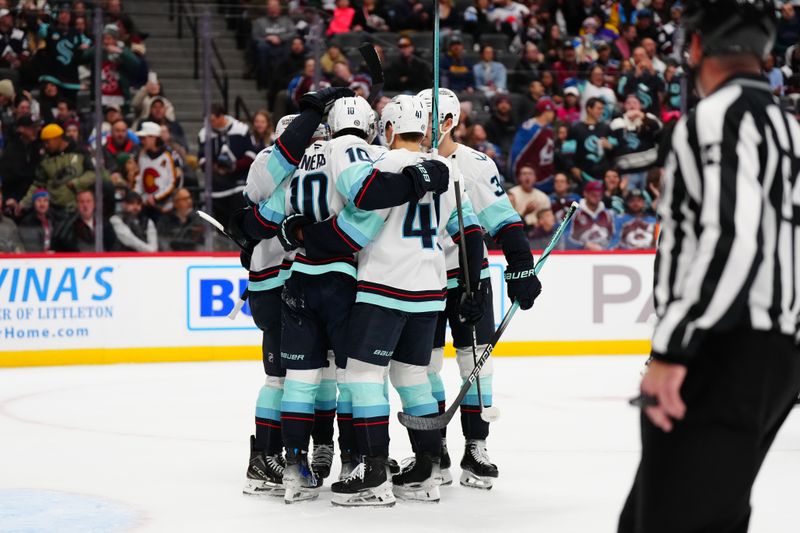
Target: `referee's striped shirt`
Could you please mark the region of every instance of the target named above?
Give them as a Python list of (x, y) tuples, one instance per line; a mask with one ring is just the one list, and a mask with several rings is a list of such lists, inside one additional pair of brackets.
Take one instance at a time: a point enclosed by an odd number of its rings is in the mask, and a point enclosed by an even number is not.
[(653, 356), (662, 360), (684, 362), (694, 355), (704, 332), (729, 330), (742, 327), (796, 336), (798, 327), (800, 263), (800, 185), (796, 182), (800, 167), (800, 128), (795, 118), (782, 112), (766, 81), (756, 76), (740, 75), (731, 79), (699, 103), (694, 111), (679, 121), (675, 128), (664, 174), (663, 191), (658, 210), (662, 220), (662, 229), (656, 261), (654, 299), (658, 319), (652, 341)]

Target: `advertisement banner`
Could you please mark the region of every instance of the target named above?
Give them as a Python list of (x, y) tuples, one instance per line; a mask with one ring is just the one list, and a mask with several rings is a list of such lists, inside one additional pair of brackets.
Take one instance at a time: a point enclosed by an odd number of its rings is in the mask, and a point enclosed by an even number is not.
[[(108, 254), (60, 256), (6, 256), (0, 264), (0, 366), (150, 361), (227, 360), (260, 357), (261, 332), (254, 325), (247, 304), (233, 321), (227, 317), (247, 285), (247, 275), (233, 254)], [(532, 310), (517, 313), (494, 352), (498, 355), (530, 355), (647, 353), (653, 318), (652, 296), (653, 254), (555, 253), (539, 275), (544, 289)], [(494, 291), (494, 314), (497, 325), (510, 307), (503, 282), (504, 260), (501, 254), (491, 254), (489, 267)]]

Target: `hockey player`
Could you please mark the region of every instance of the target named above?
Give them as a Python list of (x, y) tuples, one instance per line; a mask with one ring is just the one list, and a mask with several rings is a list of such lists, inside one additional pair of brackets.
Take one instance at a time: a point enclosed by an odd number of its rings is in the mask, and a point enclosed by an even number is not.
[[(416, 461), (390, 480), (387, 473), (389, 401), (384, 392), (384, 369), (388, 364), (391, 381), (400, 394), (404, 411), (417, 415), (435, 416), (438, 411), (427, 373), (438, 313), (445, 308), (446, 276), (444, 258), (440, 242), (445, 231), (457, 237), (458, 220), (454, 193), (436, 194), (429, 192), (403, 206), (371, 212), (360, 210), (360, 196), (346, 206), (341, 215), (328, 223), (289, 228), (282, 234), (302, 242), (309, 256), (324, 258), (344, 250), (359, 251), (356, 303), (351, 311), (347, 337), (347, 367), (343, 376), (352, 396), (354, 427), (363, 462), (348, 477), (332, 486), (333, 504), (347, 506), (392, 506), (396, 497), (434, 502), (439, 500), (441, 438), (439, 431), (410, 431)], [(414, 96), (401, 95), (394, 98), (383, 110), (380, 130), (391, 150), (376, 164), (376, 168), (432, 179), (432, 171), (447, 168), (440, 161), (430, 161), (420, 150), (429, 119), (422, 100)], [(482, 259), (481, 231), (466, 197), (463, 206), (466, 238), (476, 285)], [(461, 311), (468, 321), (477, 322), (483, 305), (478, 294), (462, 302)], [(367, 181), (361, 194), (388, 195), (393, 191)]]
[[(509, 299), (519, 301), (521, 309), (529, 309), (541, 290), (541, 284), (533, 272), (533, 259), (520, 216), (511, 205), (499, 179), (499, 172), (494, 162), (483, 154), (455, 141), (451, 133), (458, 124), (460, 116), (460, 103), (454, 92), (439, 88), (438, 114), (440, 144), (438, 150), (463, 177), (462, 184), (481, 225), (502, 246), (508, 265), (506, 269), (507, 292)], [(459, 249), (452, 239), (445, 238), (448, 291), (446, 308), (439, 316), (428, 374), (441, 414), (444, 410), (445, 391), (439, 374), (443, 365), (446, 326), (449, 321), (453, 337), (457, 361), (462, 378), (466, 378), (474, 369), (472, 328), (458, 319), (458, 307), (464, 290), (459, 284)], [(461, 465), (462, 473), (460, 483), (468, 487), (491, 489), (494, 478), (498, 477), (498, 469), (489, 459), (485, 444), (489, 431), (489, 423), (482, 420), (477, 388), (474, 383), (461, 406), (461, 424), (466, 443)], [(475, 326), (477, 356), (482, 354), (494, 333), (493, 297), (488, 268), (488, 259), (485, 247), (479, 283), (472, 286), (472, 290), (482, 292), (483, 312), (481, 320)], [(492, 361), (490, 357), (479, 376), (484, 406), (492, 406)], [(452, 481), (449, 471), (450, 462), (443, 430), (441, 463), (443, 483), (447, 484)], [(432, 89), (419, 92), (429, 111), (432, 109)], [(425, 144), (430, 147), (430, 135), (426, 135)]]
[[(285, 281), (288, 277), (292, 254), (287, 254), (276, 239), (266, 239), (257, 243), (251, 252), (241, 252), (242, 265), (250, 271), (247, 291), (250, 310), (256, 326), (263, 332), (262, 343), (262, 356), (266, 380), (259, 392), (255, 412), (255, 435), (250, 438), (250, 459), (244, 493), (256, 495), (264, 494), (282, 497), (284, 493), (282, 480), (284, 467), (280, 414), (280, 403), (282, 398), (285, 370), (281, 368), (279, 354), (281, 326), (281, 292)], [(273, 151), (273, 145), (261, 151), (256, 157), (249, 170), (247, 183), (269, 180), (273, 177), (267, 175), (267, 163)], [(276, 138), (281, 136), (287, 127), (297, 115), (287, 115), (278, 122), (275, 132)], [(323, 123), (316, 128), (312, 141), (330, 138), (328, 125)], [(268, 199), (260, 196), (257, 189), (251, 188), (252, 197), (247, 198), (248, 202), (259, 203)]]
[[(322, 403), (328, 414), (335, 401), (335, 388), (331, 391), (332, 378), (322, 381), (333, 368), (327, 359), (327, 346), (331, 346), (338, 359), (337, 366), (344, 368), (344, 342), (347, 332), (347, 319), (355, 299), (356, 273), (354, 250), (347, 249), (318, 261), (308, 256), (305, 249), (299, 247), (283, 295), (283, 326), (281, 344), (281, 365), (287, 371), (281, 408), (283, 439), (287, 452), (284, 475), (285, 499), (287, 503), (312, 499), (318, 496), (322, 476), (309, 464), (307, 453), (310, 435), (318, 426), (315, 422), (315, 404), (319, 406), (320, 395), (325, 396)], [(265, 218), (276, 220), (288, 212), (291, 220), (301, 220), (307, 223), (327, 221), (338, 215), (345, 203), (351, 201), (365, 209), (403, 204), (432, 190), (445, 190), (447, 185), (446, 173), (424, 182), (419, 174), (404, 175), (381, 172), (373, 167), (372, 158), (380, 158), (384, 148), (371, 146), (366, 140), (371, 131), (371, 108), (362, 97), (340, 99), (333, 106), (329, 118), (334, 137), (328, 144), (316, 143), (307, 149), (291, 182), (277, 191), (259, 210)], [(344, 453), (343, 468), (351, 462), (352, 433), (347, 422), (353, 419), (340, 413), (340, 447)], [(391, 195), (375, 195), (369, 187), (393, 191)], [(359, 224), (343, 215), (339, 218), (343, 224)], [(342, 388), (342, 407), (347, 405), (347, 388)], [(430, 174), (444, 165), (430, 164)], [(333, 433), (328, 434), (331, 453)]]

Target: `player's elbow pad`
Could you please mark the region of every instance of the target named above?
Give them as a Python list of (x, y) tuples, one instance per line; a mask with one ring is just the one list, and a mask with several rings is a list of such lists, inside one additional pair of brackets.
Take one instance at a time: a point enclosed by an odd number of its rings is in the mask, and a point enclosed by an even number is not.
[(403, 174), (379, 171), (375, 169), (371, 175), (365, 180), (362, 186), (355, 194), (354, 205), (363, 210), (374, 210), (394, 207), (402, 205), (417, 198), (412, 182)]
[(515, 222), (507, 225), (498, 232), (495, 238), (501, 243), (504, 255), (508, 264), (521, 265), (533, 264), (533, 258), (530, 247), (530, 244), (525, 235), (522, 223)]
[(316, 109), (309, 109), (305, 110), (288, 125), (286, 129), (276, 141), (276, 145), (284, 157), (294, 166), (298, 166), (306, 149), (309, 145), (317, 128), (321, 122), (323, 117)]
[[(467, 264), (470, 281), (473, 285), (477, 284), (480, 279), (481, 270), (483, 265), (484, 253), (483, 240), (482, 238), (483, 232), (481, 227), (477, 225), (472, 225), (464, 228), (464, 242), (462, 243), (459, 235), (454, 236), (454, 241), (461, 246), (466, 246)], [(463, 262), (463, 255), (459, 254), (460, 263)], [(463, 263), (461, 266), (461, 273), (465, 272)]]

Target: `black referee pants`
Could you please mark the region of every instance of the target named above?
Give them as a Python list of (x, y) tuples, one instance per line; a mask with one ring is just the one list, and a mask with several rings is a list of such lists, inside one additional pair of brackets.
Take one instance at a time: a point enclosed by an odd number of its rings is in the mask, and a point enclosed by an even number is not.
[(745, 330), (707, 335), (697, 357), (689, 366), (681, 394), (687, 406), (686, 419), (675, 424), (672, 433), (664, 433), (641, 414), (642, 457), (633, 486), (621, 514), (618, 533), (742, 533), (747, 531), (751, 509), (749, 501), (753, 482), (779, 429), (791, 410), (800, 388), (800, 354), (791, 337), (773, 333)]

